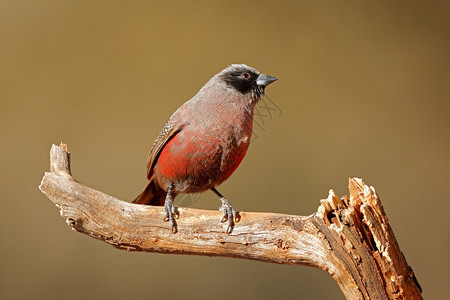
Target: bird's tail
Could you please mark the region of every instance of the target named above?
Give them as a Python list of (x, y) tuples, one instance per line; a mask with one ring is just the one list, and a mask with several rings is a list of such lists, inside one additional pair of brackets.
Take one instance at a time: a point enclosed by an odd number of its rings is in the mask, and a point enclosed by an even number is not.
[(154, 180), (150, 180), (144, 190), (132, 203), (138, 204), (151, 205), (160, 206), (164, 205), (165, 200), (167, 192), (164, 191)]

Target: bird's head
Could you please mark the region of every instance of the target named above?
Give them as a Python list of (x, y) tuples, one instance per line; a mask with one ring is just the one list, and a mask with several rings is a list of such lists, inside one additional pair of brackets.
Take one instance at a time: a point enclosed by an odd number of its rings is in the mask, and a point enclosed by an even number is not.
[(259, 71), (244, 64), (232, 64), (219, 73), (218, 77), (222, 79), (228, 86), (245, 95), (249, 94), (253, 99), (257, 101), (264, 93), (265, 87), (278, 79), (269, 75), (262, 74), (261, 75)]

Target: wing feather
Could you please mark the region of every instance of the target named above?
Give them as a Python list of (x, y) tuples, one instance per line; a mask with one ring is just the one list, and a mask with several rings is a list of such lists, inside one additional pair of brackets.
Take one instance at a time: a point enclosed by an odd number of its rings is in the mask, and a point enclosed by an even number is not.
[(161, 151), (170, 138), (174, 136), (181, 130), (183, 126), (181, 124), (173, 122), (174, 121), (170, 120), (164, 127), (156, 139), (151, 149), (148, 157), (147, 168), (147, 178), (150, 179), (153, 174), (153, 170), (158, 158)]

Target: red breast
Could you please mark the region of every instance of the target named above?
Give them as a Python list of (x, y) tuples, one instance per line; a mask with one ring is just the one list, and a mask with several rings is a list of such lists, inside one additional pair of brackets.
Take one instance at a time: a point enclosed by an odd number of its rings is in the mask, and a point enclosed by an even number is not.
[(188, 193), (205, 191), (220, 184), (231, 176), (237, 168), (246, 154), (252, 133), (253, 109), (242, 108), (234, 103), (230, 105), (222, 103), (218, 105), (214, 103), (200, 103), (192, 102), (182, 106), (174, 117), (179, 122), (186, 123), (179, 132), (170, 139), (161, 151), (156, 164), (153, 178), (157, 180), (159, 185), (164, 188), (172, 182), (176, 182), (176, 192), (181, 193)]

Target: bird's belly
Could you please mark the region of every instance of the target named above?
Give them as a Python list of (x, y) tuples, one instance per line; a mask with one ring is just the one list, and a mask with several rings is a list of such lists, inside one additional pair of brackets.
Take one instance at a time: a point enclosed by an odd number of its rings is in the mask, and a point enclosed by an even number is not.
[(166, 144), (161, 151), (155, 167), (155, 176), (160, 186), (167, 190), (168, 186), (174, 182), (175, 193), (189, 193), (202, 192), (220, 184), (231, 176), (241, 162), (246, 153), (249, 143), (248, 138), (235, 142), (225, 141), (212, 137), (201, 136), (180, 132)]

